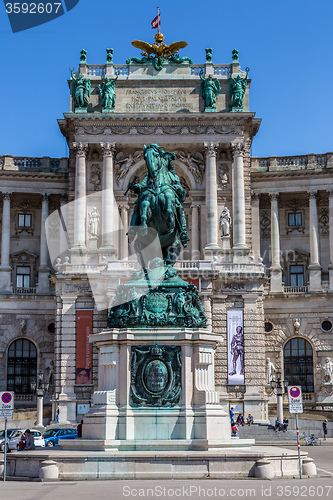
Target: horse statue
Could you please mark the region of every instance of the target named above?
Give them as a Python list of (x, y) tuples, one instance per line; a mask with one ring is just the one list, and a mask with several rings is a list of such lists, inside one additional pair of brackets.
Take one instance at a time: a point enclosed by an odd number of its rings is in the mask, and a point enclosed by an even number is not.
[(130, 243), (134, 241), (134, 247), (143, 268), (147, 267), (142, 258), (142, 249), (148, 246), (157, 235), (159, 240), (165, 265), (174, 265), (182, 246), (186, 247), (189, 239), (187, 235), (185, 214), (181, 203), (185, 201), (186, 191), (181, 185), (179, 178), (174, 169), (172, 161), (176, 158), (174, 153), (166, 152), (156, 144), (151, 144), (143, 147), (144, 157), (148, 171), (141, 183), (130, 182), (125, 195), (129, 189), (138, 194), (131, 222), (131, 227), (128, 233)]

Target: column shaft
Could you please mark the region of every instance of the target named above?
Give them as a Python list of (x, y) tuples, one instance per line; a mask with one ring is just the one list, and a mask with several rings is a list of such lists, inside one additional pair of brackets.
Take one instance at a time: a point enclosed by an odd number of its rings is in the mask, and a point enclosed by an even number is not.
[(192, 210), (192, 214), (191, 235), (191, 256), (192, 260), (198, 260), (200, 259), (199, 238), (199, 206), (197, 205), (193, 205), (191, 206)]
[(128, 230), (128, 211), (129, 207), (126, 205), (122, 205), (121, 208), (121, 220), (122, 224), (121, 235), (121, 256), (122, 260), (127, 260), (128, 258), (128, 238), (127, 234)]
[(308, 268), (309, 270), (309, 287), (310, 291), (321, 291), (322, 288), (321, 283), (321, 267), (319, 261), (319, 232), (318, 223), (317, 204), (316, 200), (317, 196), (317, 192), (309, 192), (309, 225), (310, 247), (310, 263)]
[(269, 196), (271, 197), (271, 257), (272, 261), (270, 270), (271, 274), (270, 287), (271, 292), (282, 292), (282, 271), (280, 261), (280, 242), (279, 227), (278, 204), (278, 193), (273, 193)]
[(10, 193), (3, 193), (3, 203), (2, 226), (2, 231), (1, 254), (1, 267), (9, 267), (10, 245)]
[(245, 201), (244, 178), (243, 156), (245, 152), (245, 145), (241, 143), (232, 143), (232, 150), (234, 158), (233, 165), (233, 199), (234, 201), (233, 206), (234, 210), (233, 217), (233, 249), (246, 249), (245, 214)]
[(48, 260), (48, 252), (46, 234), (46, 229), (45, 225), (47, 217), (48, 217), (49, 210), (48, 199), (48, 195), (44, 194), (42, 200), (41, 225), (40, 249), (40, 268), (47, 268)]
[(103, 182), (102, 205), (102, 248), (115, 251), (113, 238), (115, 229), (114, 224), (114, 204), (115, 206), (113, 187), (113, 172), (114, 144), (106, 143), (100, 143), (103, 151)]
[(252, 212), (252, 251), (256, 261), (258, 261), (258, 259), (261, 255), (260, 250), (260, 223), (259, 200), (259, 195), (253, 193), (252, 198), (252, 204), (251, 208)]
[(75, 197), (74, 220), (74, 247), (86, 248), (86, 153), (88, 148), (88, 144), (76, 143), (73, 145), (76, 150), (76, 165), (75, 188)]
[(316, 197), (316, 193), (312, 192), (309, 195), (309, 224), (310, 246), (310, 265), (314, 265), (319, 266), (319, 240), (318, 221), (317, 208)]
[(218, 214), (217, 191), (216, 153), (217, 144), (209, 143), (205, 143), (206, 153), (206, 210), (207, 232), (207, 243), (205, 248), (206, 250), (215, 249), (219, 249), (218, 242)]
[(329, 287), (330, 291), (333, 291), (333, 190), (328, 192), (329, 196), (329, 237), (330, 259), (330, 263), (328, 267), (329, 271)]

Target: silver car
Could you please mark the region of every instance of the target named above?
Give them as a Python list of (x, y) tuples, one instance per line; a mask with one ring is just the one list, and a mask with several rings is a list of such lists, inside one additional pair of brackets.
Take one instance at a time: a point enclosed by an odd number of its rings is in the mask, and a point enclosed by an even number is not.
[[(4, 430), (0, 432), (0, 451), (4, 452), (5, 444), (5, 430)], [(17, 429), (7, 429), (7, 450), (8, 452), (9, 448), (8, 444), (9, 440), (13, 434)]]
[[(24, 436), (25, 430), (27, 429), (18, 429), (12, 434), (11, 438), (8, 443), (9, 449), (10, 450), (15, 450), (19, 449), (19, 443)], [(34, 442), (36, 447), (45, 447), (45, 441), (42, 433), (39, 431), (35, 429), (30, 429), (31, 433), (34, 438)]]

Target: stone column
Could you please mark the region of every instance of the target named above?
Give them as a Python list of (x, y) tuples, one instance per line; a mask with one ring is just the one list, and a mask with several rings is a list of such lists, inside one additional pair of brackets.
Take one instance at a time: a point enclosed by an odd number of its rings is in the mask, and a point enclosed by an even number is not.
[(206, 292), (207, 293), (203, 292), (199, 294), (201, 299), (203, 309), (206, 317), (207, 319), (207, 328), (212, 331), (212, 309), (211, 298), (211, 294)]
[(244, 177), (243, 159), (245, 152), (245, 144), (241, 143), (232, 143), (231, 148), (233, 156), (233, 230), (233, 249), (235, 250), (248, 248), (246, 244), (245, 221), (245, 200)]
[(2, 225), (1, 255), (0, 278), (0, 291), (11, 293), (11, 278), (10, 255), (10, 207), (11, 193), (3, 193), (3, 202)]
[(219, 144), (211, 143), (206, 143), (204, 144), (206, 151), (206, 212), (207, 234), (207, 243), (204, 251), (208, 251), (220, 248), (218, 244), (218, 214), (217, 191), (217, 181), (216, 158), (216, 151)]
[(191, 236), (191, 259), (195, 261), (199, 260), (200, 259), (199, 236), (199, 210), (200, 206), (192, 203), (191, 207), (192, 211)]
[(49, 281), (48, 276), (50, 269), (48, 266), (48, 252), (46, 234), (46, 229), (45, 225), (49, 212), (49, 205), (48, 194), (44, 194), (42, 197), (41, 225), (40, 248), (40, 263), (38, 271), (38, 293), (47, 293), (49, 290)]
[(76, 306), (77, 292), (69, 292), (62, 295), (57, 302), (57, 337), (55, 354), (56, 366), (56, 387), (57, 393), (56, 404), (59, 408), (59, 424), (76, 423), (76, 396), (75, 391), (76, 375), (75, 371), (76, 339)]
[(121, 212), (121, 220), (122, 224), (121, 233), (121, 259), (124, 260), (128, 260), (128, 238), (127, 234), (128, 230), (128, 214), (129, 206), (126, 204), (120, 206)]
[(317, 196), (317, 192), (313, 191), (308, 193), (309, 197), (309, 225), (310, 247), (310, 263), (308, 268), (309, 270), (309, 289), (312, 291), (321, 291), (321, 267), (319, 261), (319, 234), (318, 223), (317, 204), (316, 200)]
[(86, 250), (86, 156), (88, 148), (88, 144), (80, 143), (73, 143), (73, 147), (76, 151), (76, 165), (75, 188), (75, 197), (74, 220), (74, 244), (73, 249)]
[(275, 293), (278, 292), (282, 292), (282, 270), (280, 260), (280, 242), (279, 227), (278, 204), (278, 199), (279, 193), (270, 193), (271, 203), (271, 258), (272, 260), (270, 270), (271, 275), (270, 284), (270, 291)]
[(251, 196), (252, 202), (251, 206), (252, 216), (252, 251), (255, 258), (255, 262), (258, 262), (259, 257), (261, 256), (260, 249), (260, 220), (259, 203), (260, 199), (258, 194), (252, 192), (252, 198)]
[(113, 186), (113, 164), (115, 148), (115, 144), (111, 143), (100, 143), (103, 153), (103, 181), (102, 204), (102, 245), (101, 250), (108, 253), (115, 254), (116, 252), (113, 239), (115, 230), (114, 219), (114, 208), (115, 204)]
[(328, 192), (329, 198), (329, 237), (330, 259), (330, 263), (328, 267), (329, 271), (329, 289), (332, 293), (333, 291), (333, 190), (329, 190)]

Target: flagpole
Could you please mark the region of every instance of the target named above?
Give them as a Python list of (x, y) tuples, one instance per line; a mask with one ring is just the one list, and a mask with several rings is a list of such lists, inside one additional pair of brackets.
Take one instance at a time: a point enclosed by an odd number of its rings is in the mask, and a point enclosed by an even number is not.
[(160, 33), (160, 10), (158, 6), (157, 9), (157, 16), (158, 30), (159, 35)]

